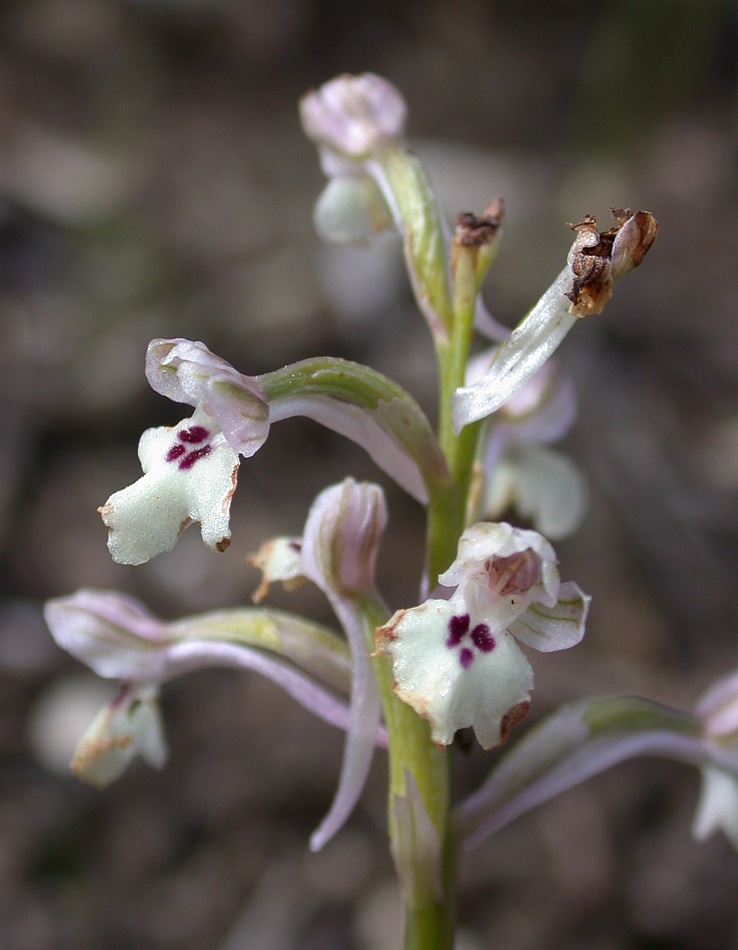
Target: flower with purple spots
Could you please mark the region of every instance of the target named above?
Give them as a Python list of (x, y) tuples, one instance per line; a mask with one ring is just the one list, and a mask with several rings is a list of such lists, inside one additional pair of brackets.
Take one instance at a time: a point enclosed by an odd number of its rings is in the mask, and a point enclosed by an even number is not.
[(554, 551), (538, 532), (521, 530), (506, 524), (479, 523), (466, 530), (460, 539), (457, 558), (440, 579), (443, 585), (456, 588), (449, 600), (431, 599), (417, 607), (398, 611), (377, 633), (377, 649), (392, 659), (396, 694), (430, 722), (433, 740), (448, 745), (458, 729), (471, 726), (485, 749), (503, 742), (511, 726), (528, 712), (534, 672), (515, 640), (544, 652), (568, 648), (581, 641), (589, 600), (574, 583), (560, 583)]
[(148, 345), (146, 365), (147, 378), (154, 389), (173, 400), (195, 406), (194, 415), (173, 427), (152, 428), (144, 432), (139, 444), (139, 455), (144, 475), (132, 485), (113, 494), (99, 510), (109, 531), (108, 546), (115, 561), (126, 564), (142, 564), (161, 552), (172, 550), (183, 530), (194, 521), (200, 523), (204, 543), (214, 551), (223, 551), (230, 543), (229, 513), (239, 465), (239, 454), (249, 457), (263, 444), (269, 432), (269, 404), (263, 391), (253, 379), (243, 376), (200, 343), (183, 340), (158, 340)]
[[(192, 522), (201, 523), (203, 540), (213, 550), (222, 550), (230, 544), (229, 511), (241, 455), (248, 459), (265, 443), (272, 423), (298, 415), (310, 418), (356, 442), (411, 495), (423, 503), (428, 500), (429, 487), (449, 478), (446, 463), (424, 415), (409, 395), (384, 376), (349, 362), (328, 358), (304, 361), (258, 377), (245, 377), (201, 343), (182, 339), (155, 339), (147, 347), (146, 376), (153, 389), (175, 401), (192, 405), (196, 413), (173, 428), (150, 429), (143, 435), (138, 450), (145, 475), (132, 486), (114, 494), (99, 510), (109, 531), (108, 547), (116, 562), (140, 565), (162, 552), (172, 550), (181, 532)], [(349, 383), (355, 384), (356, 394), (351, 399)]]
[(204, 543), (213, 550), (224, 551), (230, 540), (229, 518), (230, 502), (235, 489), (239, 460), (214, 419), (199, 408), (193, 417), (174, 427), (152, 428), (143, 433), (139, 445), (139, 456), (144, 474), (133, 484), (113, 494), (99, 510), (109, 531), (108, 545), (114, 560), (124, 564), (142, 564), (157, 554), (172, 549), (182, 531), (192, 522), (199, 522)]

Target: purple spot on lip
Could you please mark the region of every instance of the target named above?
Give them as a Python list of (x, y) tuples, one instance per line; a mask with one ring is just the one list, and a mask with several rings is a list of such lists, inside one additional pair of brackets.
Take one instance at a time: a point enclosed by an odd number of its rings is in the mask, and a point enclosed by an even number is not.
[(183, 429), (178, 433), (177, 437), (180, 442), (191, 444), (196, 444), (204, 441), (208, 438), (209, 434), (208, 430), (202, 426), (196, 425), (187, 429)]
[(486, 653), (491, 652), (494, 648), (496, 644), (495, 640), (486, 624), (479, 624), (471, 631), (471, 639), (474, 644), (481, 652)]
[(208, 444), (187, 454), (180, 462), (178, 466), (180, 470), (188, 470), (192, 468), (196, 462), (210, 454), (212, 450), (211, 446)]
[(459, 661), (463, 669), (468, 669), (473, 661), (474, 657), (473, 651), (470, 649), (465, 647), (460, 650), (459, 655)]
[(174, 461), (186, 452), (185, 446), (176, 442), (168, 451), (164, 459), (168, 462), (172, 462)]
[(448, 626), (450, 632), (445, 644), (449, 647), (457, 646), (468, 631), (470, 626), (470, 618), (468, 614), (457, 616), (453, 616), (450, 620)]

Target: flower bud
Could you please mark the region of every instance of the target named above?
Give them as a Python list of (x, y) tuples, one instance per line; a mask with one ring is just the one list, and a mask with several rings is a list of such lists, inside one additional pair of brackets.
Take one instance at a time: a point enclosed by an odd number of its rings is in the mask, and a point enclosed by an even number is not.
[(336, 174), (335, 158), (362, 159), (382, 145), (403, 135), (407, 108), (402, 97), (395, 87), (377, 75), (366, 73), (358, 76), (342, 75), (305, 95), (300, 102), (300, 116), (305, 133), (321, 148), (321, 157), (326, 174)]
[(375, 566), (379, 545), (388, 518), (382, 490), (372, 483), (358, 483), (349, 478), (342, 483), (324, 490), (315, 500), (308, 516), (303, 539), (302, 562), (304, 574), (324, 590), (332, 591), (341, 597), (353, 597), (372, 590), (375, 584)]

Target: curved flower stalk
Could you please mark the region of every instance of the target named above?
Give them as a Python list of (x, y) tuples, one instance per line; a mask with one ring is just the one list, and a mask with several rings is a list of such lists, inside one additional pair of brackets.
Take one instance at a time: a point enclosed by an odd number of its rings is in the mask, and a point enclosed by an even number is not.
[(482, 437), (480, 476), (482, 483), (472, 499), (473, 505), (469, 520), (480, 518), (495, 520), (513, 507), (520, 517), (528, 520), (546, 537), (556, 540), (569, 536), (578, 528), (586, 511), (588, 495), (585, 479), (569, 459), (546, 446), (564, 436), (573, 422), (576, 412), (576, 398), (572, 380), (561, 372), (553, 359), (546, 364), (489, 419)]
[(412, 397), (398, 384), (366, 366), (339, 358), (319, 357), (291, 364), (280, 370), (255, 377), (270, 400), (270, 422), (298, 416), (309, 418), (350, 439), (363, 448), (377, 465), (419, 502), (426, 503), (433, 491), (449, 486), (449, 474), (445, 458), (426, 416)]
[[(161, 748), (160, 731), (150, 688), (197, 669), (222, 666), (252, 669), (272, 680), (310, 711), (336, 727), (348, 729), (350, 713), (339, 692), (349, 692), (352, 670), (344, 642), (326, 629), (281, 611), (250, 608), (217, 611), (166, 623), (153, 616), (137, 600), (115, 592), (82, 590), (73, 595), (47, 602), (44, 616), (56, 642), (102, 677), (121, 680), (125, 688), (99, 716), (78, 749), (77, 759), (84, 761), (83, 776), (98, 782), (118, 776), (136, 751), (155, 764), (163, 756), (151, 751)], [(372, 741), (384, 742), (384, 732), (375, 725)], [(109, 749), (120, 749), (125, 755), (110, 763)]]
[(298, 415), (309, 417), (360, 444), (380, 466), (416, 499), (426, 502), (432, 489), (448, 477), (443, 457), (424, 414), (404, 390), (377, 373), (353, 363), (328, 358), (305, 361), (259, 377), (245, 377), (197, 341), (156, 339), (148, 345), (145, 373), (153, 389), (171, 399), (195, 406), (194, 414), (173, 427), (152, 428), (143, 433), (138, 449), (144, 475), (134, 484), (113, 494), (99, 510), (109, 531), (108, 546), (116, 562), (138, 565), (173, 547), (182, 531), (191, 523), (199, 522), (204, 543), (213, 550), (222, 551), (230, 544), (229, 514), (241, 454), (248, 459), (265, 443), (272, 422)]
[(615, 227), (600, 233), (595, 219), (590, 216), (572, 227), (577, 235), (568, 256), (567, 265), (526, 317), (499, 348), (486, 374), (474, 385), (457, 388), (452, 401), (452, 420), (455, 431), (494, 412), (525, 384), (553, 354), (578, 319), (602, 312), (612, 295), (613, 282), (638, 266), (654, 241), (658, 230), (657, 222), (649, 212), (614, 209)]
[(431, 599), (417, 607), (399, 611), (376, 633), (377, 649), (391, 658), (397, 695), (430, 722), (433, 741), (447, 746), (458, 729), (471, 726), (485, 750), (504, 742), (512, 725), (527, 715), (533, 683), (533, 670), (515, 641), (544, 652), (569, 648), (581, 640), (590, 599), (573, 583), (560, 584), (554, 551), (540, 534), (502, 524), (480, 523), (469, 527), (461, 537), (456, 560), (438, 580), (442, 585), (456, 588), (449, 600)]
[(317, 497), (309, 512), (302, 540), (294, 538), (276, 539), (266, 544), (252, 561), (264, 571), (264, 578), (255, 596), (261, 600), (272, 581), (294, 582), (301, 576), (310, 580), (326, 595), (346, 633), (351, 655), (353, 673), (349, 724), (339, 784), (331, 809), (311, 838), (310, 848), (317, 851), (338, 831), (354, 807), (364, 785), (371, 761), (380, 717), (380, 698), (370, 662), (367, 625), (361, 602), (367, 597), (378, 597), (375, 590), (375, 563), (387, 516), (383, 494), (378, 486), (347, 479), (342, 483), (328, 488)]
[(669, 708), (643, 698), (623, 696), (588, 699), (565, 706), (531, 730), (496, 766), (483, 786), (457, 808), (456, 821), (458, 830), (467, 847), (472, 847), (519, 816), (593, 776), (629, 758), (646, 755), (664, 757), (700, 767), (709, 774), (717, 774), (733, 784), (725, 798), (725, 786), (711, 785), (708, 803), (703, 790), (694, 831), (699, 838), (719, 825), (735, 843), (736, 781), (738, 774), (738, 743), (717, 742), (706, 733), (700, 716)]

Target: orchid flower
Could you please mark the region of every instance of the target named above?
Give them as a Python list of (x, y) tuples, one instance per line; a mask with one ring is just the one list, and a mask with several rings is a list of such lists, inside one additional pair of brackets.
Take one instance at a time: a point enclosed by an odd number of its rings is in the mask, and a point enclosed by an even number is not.
[(494, 521), (511, 508), (548, 538), (557, 540), (571, 535), (583, 520), (587, 504), (586, 481), (571, 461), (545, 445), (561, 438), (571, 426), (576, 414), (576, 398), (572, 380), (559, 369), (555, 361), (549, 361), (487, 421), (487, 428), (482, 438), (480, 476), (483, 482), (474, 499), (471, 515)]
[(361, 608), (361, 599), (375, 594), (375, 562), (387, 518), (383, 494), (378, 486), (347, 479), (342, 483), (328, 488), (317, 497), (309, 512), (302, 539), (292, 538), (276, 539), (266, 544), (251, 561), (264, 571), (264, 578), (254, 597), (260, 600), (268, 590), (269, 583), (275, 581), (293, 583), (302, 576), (313, 582), (328, 598), (346, 633), (352, 660), (352, 685), (350, 715), (339, 786), (329, 813), (311, 838), (311, 849), (318, 850), (339, 830), (356, 803), (363, 787), (371, 761), (380, 715), (379, 695), (370, 664), (368, 639), (373, 630), (369, 630)]
[(109, 531), (108, 546), (114, 560), (126, 564), (141, 564), (158, 554), (172, 549), (182, 531), (193, 521), (200, 522), (203, 541), (212, 550), (223, 551), (230, 542), (229, 513), (239, 465), (238, 454), (248, 457), (259, 449), (268, 435), (269, 406), (266, 397), (254, 380), (244, 377), (198, 342), (154, 340), (147, 350), (146, 371), (151, 387), (175, 401), (195, 406), (194, 415), (173, 427), (146, 429), (137, 448), (144, 474), (136, 483), (113, 494), (99, 510)]
[(588, 216), (581, 222), (571, 226), (576, 235), (565, 267), (526, 317), (498, 349), (491, 365), (480, 381), (457, 389), (452, 399), (452, 423), (457, 432), (470, 423), (483, 419), (498, 409), (534, 375), (552, 355), (579, 318), (601, 313), (612, 295), (614, 282), (638, 266), (654, 241), (658, 230), (657, 222), (649, 212), (613, 209), (616, 225), (608, 231), (599, 232), (595, 218)]
[(99, 510), (109, 531), (108, 546), (116, 562), (138, 565), (173, 547), (182, 531), (193, 522), (200, 522), (203, 541), (212, 550), (223, 551), (230, 542), (229, 513), (241, 455), (248, 458), (264, 444), (272, 422), (298, 415), (313, 419), (360, 444), (383, 469), (420, 502), (427, 501), (430, 486), (447, 477), (446, 463), (423, 413), (405, 391), (377, 373), (346, 361), (330, 359), (307, 360), (258, 377), (245, 377), (197, 341), (156, 339), (148, 346), (145, 372), (152, 388), (176, 402), (188, 403), (196, 409), (193, 415), (174, 426), (148, 429), (139, 442), (139, 456), (144, 474), (134, 484), (113, 494)]
[[(351, 689), (351, 668), (345, 644), (330, 631), (281, 611), (251, 608), (217, 611), (170, 622), (160, 621), (134, 599), (115, 592), (82, 590), (73, 595), (47, 602), (44, 616), (56, 642), (102, 677), (123, 681), (122, 691), (99, 715), (78, 748), (74, 768), (91, 781), (104, 783), (118, 776), (136, 752), (155, 765), (163, 760), (161, 732), (152, 689), (169, 680), (198, 669), (223, 666), (255, 670), (278, 684), (303, 706), (332, 725), (345, 729), (350, 726), (350, 713), (342, 696)], [(386, 741), (377, 718), (372, 720), (371, 743)]]
[(702, 785), (692, 831), (699, 841), (720, 829), (738, 849), (738, 672), (716, 682), (691, 714), (638, 697), (624, 696), (589, 698), (562, 707), (533, 728), (493, 769), (484, 784), (457, 809), (457, 827), (468, 848), (472, 847), (519, 816), (575, 786), (625, 760), (646, 755), (664, 757), (701, 768)]
[(440, 339), (446, 339), (452, 316), (449, 282), (445, 225), (422, 166), (403, 146), (406, 106), (398, 90), (381, 77), (368, 73), (358, 76), (342, 75), (305, 95), (300, 102), (300, 116), (305, 133), (317, 146), (322, 169), (330, 180), (316, 207), (316, 223), (320, 232), (330, 240), (358, 237), (363, 242), (392, 221), (402, 237), (408, 272), (417, 302), (434, 336)]
[[(700, 841), (704, 840), (717, 830), (722, 831), (734, 847), (738, 850), (738, 775), (714, 765), (705, 765), (702, 769), (702, 782), (699, 800), (692, 830), (695, 837)], [(697, 714), (702, 723), (706, 739), (718, 748), (738, 749), (738, 673), (734, 673), (716, 682), (698, 704)]]
[(442, 585), (456, 589), (448, 600), (432, 599), (417, 607), (398, 611), (376, 634), (378, 651), (391, 657), (397, 696), (430, 721), (432, 739), (447, 746), (458, 730), (471, 725), (485, 750), (504, 742), (511, 726), (527, 714), (533, 682), (532, 668), (515, 641), (544, 652), (570, 648), (582, 639), (589, 600), (574, 583), (560, 583), (553, 548), (540, 534), (504, 524), (478, 523), (467, 529), (460, 538), (456, 560), (438, 580)]
[(317, 145), (322, 166), (327, 176), (357, 175), (357, 163), (368, 157), (384, 145), (399, 141), (403, 137), (407, 110), (400, 92), (388, 81), (374, 74), (367, 73), (359, 76), (341, 75), (304, 96), (300, 102), (300, 115), (305, 132)]
[[(314, 220), (318, 234), (331, 243), (367, 244), (377, 234), (393, 225), (402, 238), (407, 270), (417, 302), (435, 339), (446, 342), (452, 321), (449, 266), (450, 232), (420, 161), (404, 145), (406, 105), (399, 91), (384, 79), (369, 72), (358, 76), (342, 75), (305, 95), (300, 102), (300, 114), (304, 132), (316, 144), (322, 169), (329, 180), (315, 207)], [(491, 222), (496, 236), (482, 256), (479, 282), (498, 248), (503, 214), (503, 203), (498, 199), (490, 204), (482, 221)], [(479, 297), (475, 307), (475, 325), (487, 337), (498, 342), (510, 332), (492, 318)]]
[(153, 686), (135, 686), (129, 682), (122, 684), (114, 697), (97, 714), (77, 745), (71, 764), (72, 771), (80, 778), (99, 787), (103, 787), (121, 776), (135, 756), (140, 756), (153, 767), (160, 768), (166, 763), (167, 750), (158, 702), (158, 689)]

